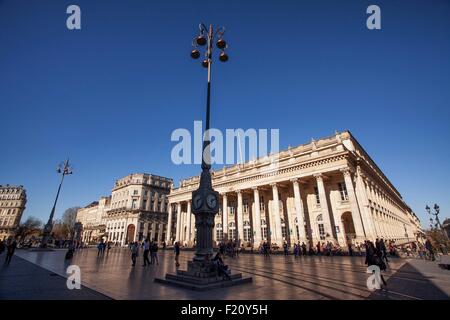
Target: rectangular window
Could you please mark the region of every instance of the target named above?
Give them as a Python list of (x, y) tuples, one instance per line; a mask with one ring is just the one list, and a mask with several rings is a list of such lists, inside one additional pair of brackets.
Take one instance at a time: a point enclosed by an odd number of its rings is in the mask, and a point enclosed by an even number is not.
[(218, 229), (216, 231), (216, 241), (220, 241), (219, 242), (223, 241), (223, 232), (222, 228)]
[(249, 213), (249, 207), (248, 200), (244, 199), (246, 200), (243, 200), (243, 213), (245, 214)]
[(314, 189), (316, 200), (316, 204), (320, 204), (320, 199), (319, 192), (317, 187), (314, 187)]
[(136, 199), (133, 199), (132, 202), (132, 209), (136, 209), (137, 205), (137, 203)]
[(265, 212), (265, 208), (264, 197), (262, 196), (260, 196), (260, 212), (263, 213)]
[(136, 195), (138, 195), (138, 190), (134, 190), (133, 194)]
[(342, 183), (338, 183), (339, 190), (342, 202), (343, 201), (349, 200), (348, 199), (348, 195), (345, 183), (341, 182)]
[(325, 236), (324, 225), (322, 224), (318, 224), (320, 238), (321, 240), (325, 240)]

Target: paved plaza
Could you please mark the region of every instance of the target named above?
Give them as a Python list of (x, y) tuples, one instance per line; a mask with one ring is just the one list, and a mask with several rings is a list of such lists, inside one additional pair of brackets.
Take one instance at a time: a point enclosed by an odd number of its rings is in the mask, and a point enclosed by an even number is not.
[[(310, 256), (297, 258), (293, 256), (273, 255), (268, 259), (260, 255), (250, 254), (241, 254), (239, 258), (227, 258), (226, 263), (231, 267), (233, 272), (240, 272), (253, 277), (253, 283), (222, 289), (217, 289), (205, 292), (196, 292), (153, 282), (155, 277), (163, 277), (167, 272), (174, 273), (175, 269), (172, 250), (159, 251), (159, 265), (143, 267), (141, 254), (135, 267), (131, 267), (130, 254), (128, 248), (113, 248), (102, 257), (97, 257), (97, 249), (84, 249), (77, 252), (70, 263), (64, 260), (65, 250), (57, 250), (50, 252), (38, 252), (18, 249), (11, 265), (0, 269), (0, 299), (34, 299), (38, 298), (85, 299), (180, 299), (284, 299), (292, 300), (309, 299), (412, 299), (416, 300), (429, 299), (450, 299), (450, 271), (441, 269), (435, 262), (413, 259), (391, 259), (390, 268), (385, 274), (388, 284), (388, 291), (371, 292), (366, 288), (367, 275), (363, 257), (340, 257)], [(82, 290), (70, 290), (66, 289), (65, 270), (69, 264), (77, 264), (81, 270)], [(182, 251), (180, 256), (181, 268), (185, 270), (187, 262), (193, 255), (193, 251)], [(450, 259), (446, 256), (441, 261), (448, 263)]]

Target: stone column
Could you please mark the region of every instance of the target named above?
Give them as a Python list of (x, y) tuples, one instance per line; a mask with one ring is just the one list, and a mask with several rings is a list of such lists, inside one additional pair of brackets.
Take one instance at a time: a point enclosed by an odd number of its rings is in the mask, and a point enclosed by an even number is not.
[(274, 218), (274, 230), (272, 231), (272, 235), (271, 242), (276, 242), (281, 249), (283, 243), (282, 239), (281, 224), (280, 210), (279, 203), (278, 188), (275, 182), (270, 185), (272, 186), (273, 200), (273, 208), (274, 212), (269, 216)]
[(342, 174), (343, 173), (345, 184), (349, 199), (351, 208), (352, 218), (354, 224), (356, 236), (356, 241), (360, 242), (365, 240), (366, 236), (365, 231), (363, 227), (362, 220), (357, 201), (351, 175), (349, 168), (345, 168), (341, 169)]
[(237, 242), (240, 248), (242, 242), (244, 241), (243, 234), (243, 206), (242, 191), (240, 190), (236, 190), (238, 200), (237, 203), (237, 233), (238, 231), (237, 237), (238, 241)]
[(170, 202), (168, 205), (168, 217), (167, 226), (166, 237), (165, 242), (166, 240), (167, 245), (171, 245), (171, 238), (172, 220), (172, 205)]
[[(325, 234), (329, 234), (328, 238), (326, 235), (326, 240), (336, 240), (333, 235), (329, 209), (324, 185), (323, 180), (323, 176), (319, 173), (320, 174), (315, 174), (314, 177), (316, 178), (318, 191), (319, 193), (320, 205), (322, 212), (322, 216), (324, 224), (324, 228)], [(319, 234), (317, 234), (317, 238), (321, 238)]]
[(296, 214), (296, 216), (298, 224), (299, 234), (300, 238), (298, 240), (302, 242), (307, 242), (305, 231), (304, 216), (303, 207), (298, 179), (292, 179), (291, 182), (293, 183), (294, 195), (294, 199)]
[(193, 214), (191, 214), (191, 225), (190, 229), (191, 227), (190, 233), (191, 231), (191, 242), (194, 243), (195, 239), (195, 215)]
[(254, 244), (253, 243), (254, 249), (258, 249), (259, 245), (262, 240), (261, 229), (261, 219), (260, 204), (259, 191), (257, 187), (253, 187), (254, 195), (254, 215), (252, 220), (253, 222)]
[(161, 196), (161, 201), (160, 212), (165, 212), (165, 204), (166, 196), (167, 195), (163, 194)]
[(361, 212), (363, 219), (363, 226), (366, 233), (366, 238), (370, 240), (374, 241), (376, 235), (373, 217), (371, 213), (370, 204), (369, 206), (368, 196), (364, 179), (363, 174), (360, 167), (358, 165), (357, 170), (357, 174), (356, 179), (357, 189), (356, 193), (357, 199), (359, 199), (358, 203), (360, 204)]
[(164, 226), (163, 222), (160, 222), (159, 224), (158, 237), (157, 241), (158, 245), (162, 244), (162, 236), (164, 228)]
[(188, 243), (188, 246), (192, 246), (191, 225), (191, 219), (192, 215), (191, 208), (191, 200), (188, 200), (187, 203), (186, 222), (187, 229), (186, 232), (186, 239)]
[(227, 195), (225, 192), (223, 195), (222, 203), (223, 207), (222, 214), (222, 218), (223, 234), (223, 238), (224, 242), (227, 241), (228, 241), (228, 212)]
[(174, 241), (181, 241), (180, 236), (181, 238), (181, 204), (179, 201), (177, 204), (177, 219), (176, 224), (177, 222), (176, 229), (176, 240)]

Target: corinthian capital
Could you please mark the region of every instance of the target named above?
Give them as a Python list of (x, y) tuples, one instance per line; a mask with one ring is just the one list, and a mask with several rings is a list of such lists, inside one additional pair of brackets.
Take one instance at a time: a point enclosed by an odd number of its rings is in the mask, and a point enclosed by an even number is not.
[(341, 168), (340, 170), (344, 176), (344, 177), (346, 176), (350, 176), (351, 172), (350, 168), (346, 167), (347, 168)]
[(318, 173), (313, 175), (316, 179), (318, 181), (323, 181), (323, 177), (322, 173)]

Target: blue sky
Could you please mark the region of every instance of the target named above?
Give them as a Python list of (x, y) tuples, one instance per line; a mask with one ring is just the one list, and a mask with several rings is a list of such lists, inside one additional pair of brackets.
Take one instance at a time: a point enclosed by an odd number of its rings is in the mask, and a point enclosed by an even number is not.
[[(42, 0), (38, 1), (0, 0), (0, 184), (25, 185), (29, 200), (24, 218), (31, 215), (47, 220), (59, 180), (54, 170), (57, 163), (69, 156), (74, 165), (74, 175), (67, 177), (57, 209), (57, 218), (68, 207), (85, 205), (103, 195), (109, 194), (115, 180), (132, 172), (148, 172), (179, 179), (198, 174), (199, 168), (193, 165), (178, 166), (171, 164), (170, 153), (174, 143), (170, 141), (171, 132), (177, 128), (193, 129), (193, 120), (203, 120), (206, 71), (188, 56), (200, 21), (226, 26), (230, 60), (227, 64), (215, 63), (213, 67), (212, 126), (218, 128), (280, 128), (280, 148), (297, 145), (347, 128), (352, 132), (427, 226), (428, 220), (424, 213), (425, 204), (439, 203), (443, 216), (450, 216), (449, 156), (450, 126), (450, 3), (446, 1), (239, 1), (156, 1)], [(80, 5), (82, 14), (82, 30), (70, 31), (66, 28), (66, 7), (71, 4)], [(366, 29), (366, 9), (371, 3), (381, 6), (382, 29), (373, 31)]]

